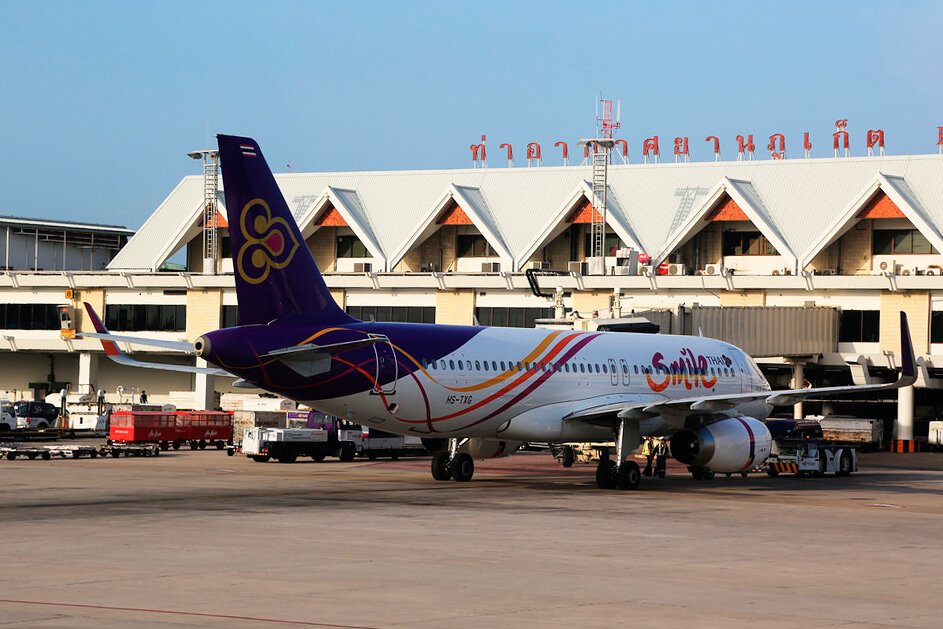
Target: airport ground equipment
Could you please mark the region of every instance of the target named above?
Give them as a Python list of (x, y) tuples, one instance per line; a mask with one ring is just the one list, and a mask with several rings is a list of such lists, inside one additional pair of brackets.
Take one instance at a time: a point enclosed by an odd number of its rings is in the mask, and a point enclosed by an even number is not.
[(26, 429), (39, 430), (54, 427), (58, 419), (59, 411), (54, 405), (40, 401), (21, 401), (14, 404), (17, 424), (17, 428), (22, 429)]
[(554, 458), (560, 461), (563, 467), (571, 467), (575, 463), (583, 463), (587, 464), (597, 462), (602, 459), (608, 458), (608, 454), (613, 445), (610, 441), (610, 443), (583, 443), (561, 444), (549, 444), (550, 451)]
[(847, 476), (857, 470), (857, 450), (852, 444), (824, 440), (821, 426), (817, 421), (803, 420), (769, 420), (767, 424), (773, 439), (770, 454), (766, 462), (766, 471), (769, 476), (774, 477), (782, 473), (790, 473), (800, 475), (822, 476), (827, 473), (833, 473), (838, 476)]
[(239, 451), (257, 462), (266, 462), (273, 458), (282, 463), (294, 463), (299, 456), (311, 456), (314, 461), (322, 461), (327, 456), (329, 437), (327, 431), (322, 428), (276, 428), (256, 427), (245, 431), (241, 445), (238, 449), (230, 449), (230, 454)]
[(204, 449), (209, 445), (213, 445), (219, 450), (223, 449), (225, 445), (232, 442), (233, 434), (233, 413), (222, 411), (176, 411), (178, 438), (182, 437), (184, 441), (188, 441), (191, 449)]
[(111, 414), (108, 443), (135, 444), (155, 443), (165, 450), (172, 444), (174, 449), (178, 449), (181, 443), (185, 441), (186, 432), (178, 424), (176, 414), (172, 412), (154, 411), (127, 411), (119, 410)]
[(17, 429), (17, 423), (13, 404), (5, 400), (0, 405), (0, 432), (8, 433)]
[(943, 447), (943, 421), (930, 421), (928, 427), (928, 444), (933, 447), (938, 448)]
[(855, 444), (861, 448), (879, 448), (884, 438), (884, 420), (836, 416), (806, 416), (806, 420), (813, 420), (818, 421), (822, 428), (823, 438), (827, 441), (832, 441)]
[(387, 432), (374, 428), (363, 427), (362, 431), (363, 439), (357, 454), (365, 456), (370, 460), (374, 460), (379, 457), (389, 457), (395, 460), (402, 456), (420, 456), (428, 454), (419, 437), (407, 437)]
[(46, 445), (42, 446), (21, 444), (0, 444), (0, 458), (12, 461), (18, 458), (49, 460), (53, 458), (69, 458), (76, 459), (85, 457), (92, 458), (111, 456), (117, 458), (123, 455), (129, 457), (156, 456), (160, 454), (160, 448), (156, 445), (112, 444), (99, 446), (70, 444), (66, 445)]

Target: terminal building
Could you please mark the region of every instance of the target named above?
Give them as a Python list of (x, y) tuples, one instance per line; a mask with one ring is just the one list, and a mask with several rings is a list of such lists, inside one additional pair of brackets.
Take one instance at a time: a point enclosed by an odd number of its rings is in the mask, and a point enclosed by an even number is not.
[[(774, 386), (882, 381), (893, 378), (900, 365), (899, 311), (907, 312), (920, 367), (917, 385), (885, 400), (871, 400), (858, 414), (890, 413), (920, 422), (943, 415), (935, 391), (943, 381), (943, 155), (880, 156), (609, 165), (604, 216), (598, 212), (592, 165), (414, 171), (276, 174), (276, 178), (336, 301), (356, 318), (430, 323), (530, 326), (538, 319), (567, 317), (576, 326), (596, 325), (634, 313), (649, 316), (664, 332), (719, 335), (758, 357)], [(205, 331), (238, 323), (224, 195), (208, 196), (207, 175), (185, 177), (102, 269), (96, 258), (88, 267), (41, 263), (0, 274), (0, 308), (22, 303), (70, 307), (70, 327), (92, 331), (80, 305), (87, 301), (99, 311), (112, 331), (192, 341)], [(30, 383), (44, 380), (54, 364), (56, 381), (113, 391), (119, 386), (146, 389), (150, 400), (197, 408), (215, 406), (220, 394), (234, 390), (228, 379), (122, 368), (105, 359), (96, 341), (64, 337), (57, 324), (47, 329), (23, 329), (7, 322), (2, 330), (0, 388), (12, 397), (30, 393)], [(604, 266), (592, 266), (592, 223), (605, 222)], [(150, 360), (187, 361), (190, 357), (155, 354), (142, 347), (124, 347)], [(563, 272), (538, 277), (544, 296), (534, 294), (526, 270)], [(170, 258), (186, 260), (182, 270), (167, 271)]]

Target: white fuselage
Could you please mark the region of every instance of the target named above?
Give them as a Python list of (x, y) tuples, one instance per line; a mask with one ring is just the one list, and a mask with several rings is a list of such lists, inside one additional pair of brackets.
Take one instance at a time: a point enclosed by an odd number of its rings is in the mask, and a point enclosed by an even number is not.
[[(454, 351), (435, 361), (418, 361), (397, 344), (395, 333), (388, 334), (400, 364), (399, 377), (381, 390), (307, 402), (318, 410), (394, 433), (435, 437), (466, 437), (534, 441), (586, 441), (612, 438), (612, 429), (583, 422), (566, 422), (566, 415), (605, 404), (634, 403), (769, 390), (770, 386), (752, 360), (737, 348), (721, 341), (699, 337), (605, 332), (566, 332), (535, 329), (492, 328), (486, 328)], [(664, 434), (676, 428), (668, 418), (654, 417), (641, 422), (642, 434)], [(733, 410), (763, 420), (770, 408), (762, 401), (749, 401)]]

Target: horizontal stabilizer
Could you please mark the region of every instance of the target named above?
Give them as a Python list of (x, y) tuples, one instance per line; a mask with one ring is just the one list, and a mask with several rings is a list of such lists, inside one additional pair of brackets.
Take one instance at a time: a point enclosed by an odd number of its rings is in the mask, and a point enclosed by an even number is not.
[(380, 342), (386, 342), (388, 338), (380, 336), (376, 336), (357, 340), (324, 345), (309, 343), (276, 350), (270, 352), (262, 356), (264, 358), (276, 358), (299, 357), (303, 355), (311, 355), (316, 354), (329, 355), (333, 355), (349, 351)]
[(88, 337), (107, 340), (115, 342), (123, 342), (155, 347), (192, 354), (194, 354), (193, 344), (188, 342), (180, 341), (175, 341), (110, 334), (111, 333), (77, 333), (76, 338)]

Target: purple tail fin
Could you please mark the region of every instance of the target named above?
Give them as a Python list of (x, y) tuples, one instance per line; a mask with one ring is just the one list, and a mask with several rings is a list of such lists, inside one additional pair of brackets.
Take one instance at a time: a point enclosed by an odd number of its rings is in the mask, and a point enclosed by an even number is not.
[(333, 300), (282, 194), (256, 142), (251, 138), (217, 135), (230, 233), (230, 240), (241, 324), (265, 324), (285, 314), (299, 314), (317, 325), (353, 321)]

